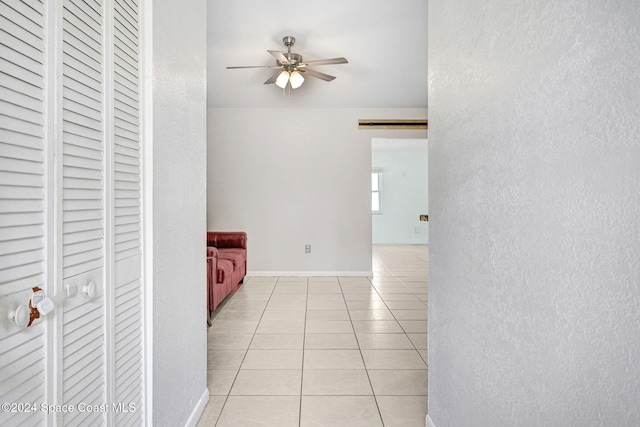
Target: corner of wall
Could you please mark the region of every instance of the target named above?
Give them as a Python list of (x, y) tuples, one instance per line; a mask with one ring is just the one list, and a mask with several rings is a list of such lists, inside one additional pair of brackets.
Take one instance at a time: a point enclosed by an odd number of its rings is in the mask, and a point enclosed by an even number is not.
[(187, 421), (184, 427), (196, 427), (203, 414), (206, 407), (210, 398), (210, 391), (206, 387), (200, 398), (194, 407), (192, 412)]
[(206, 391), (207, 346), (206, 337), (206, 275), (204, 259), (206, 223), (206, 130), (207, 4), (206, 0), (185, 0), (181, 2), (153, 2), (153, 25), (151, 45), (153, 86), (152, 95), (153, 139), (150, 144), (153, 158), (151, 207), (153, 234), (152, 245), (153, 255), (151, 272), (152, 326), (151, 370), (152, 418), (149, 422), (156, 426), (196, 425), (208, 398)]

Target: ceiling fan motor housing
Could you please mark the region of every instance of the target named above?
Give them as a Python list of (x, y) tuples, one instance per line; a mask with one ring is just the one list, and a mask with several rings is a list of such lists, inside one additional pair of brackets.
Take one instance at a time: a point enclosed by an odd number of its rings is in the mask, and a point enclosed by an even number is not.
[(280, 62), (281, 61), (276, 60), (278, 66), (295, 66), (300, 63), (302, 63), (303, 59), (302, 56), (296, 53), (283, 53), (283, 55), (287, 58), (289, 62), (288, 64)]

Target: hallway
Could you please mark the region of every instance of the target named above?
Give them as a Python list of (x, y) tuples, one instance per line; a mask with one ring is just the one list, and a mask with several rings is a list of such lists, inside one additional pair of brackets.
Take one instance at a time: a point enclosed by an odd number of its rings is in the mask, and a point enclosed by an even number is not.
[(385, 426), (424, 427), (427, 404), (427, 298), (428, 246), (400, 245), (380, 245), (373, 248), (373, 278), (359, 277), (249, 277), (240, 291), (226, 300), (216, 311), (212, 326), (208, 332), (208, 387), (211, 394), (209, 403), (198, 425), (223, 427), (256, 425), (287, 426)]

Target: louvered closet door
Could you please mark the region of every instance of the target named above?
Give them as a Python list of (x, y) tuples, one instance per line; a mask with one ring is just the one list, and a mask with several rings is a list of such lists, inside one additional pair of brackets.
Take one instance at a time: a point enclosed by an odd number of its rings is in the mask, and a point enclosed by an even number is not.
[(127, 0), (115, 0), (113, 20), (114, 57), (114, 103), (113, 133), (114, 137), (113, 173), (114, 197), (114, 333), (113, 346), (115, 371), (113, 376), (115, 401), (124, 405), (134, 404), (136, 411), (115, 413), (115, 426), (138, 426), (142, 424), (143, 352), (142, 293), (141, 270), (142, 261), (141, 240), (141, 197), (140, 94), (140, 41), (139, 6), (137, 1)]
[[(66, 284), (74, 284), (81, 288), (93, 280), (97, 286), (97, 297), (89, 298), (83, 294), (69, 301), (62, 316), (62, 385), (58, 403), (75, 405), (102, 405), (107, 401), (105, 356), (106, 352), (104, 286), (105, 260), (105, 155), (103, 73), (103, 12), (101, 2), (90, 0), (64, 0), (62, 18), (62, 237), (63, 278)], [(63, 415), (63, 426), (102, 425), (104, 413), (74, 411)]]
[[(113, 45), (102, 46), (105, 17), (101, 2), (84, 0), (64, 0), (64, 117), (64, 178), (65, 281), (84, 284), (94, 280), (100, 290), (98, 296), (65, 311), (63, 352), (64, 368), (64, 402), (73, 404), (88, 403), (99, 405), (107, 403), (109, 407), (108, 421), (116, 426), (141, 425), (143, 410), (143, 375), (141, 209), (139, 39), (138, 5), (132, 1), (109, 1), (108, 9), (113, 27), (109, 29)], [(101, 421), (104, 413), (65, 414), (64, 425), (93, 425)], [(113, 80), (108, 82), (103, 74), (105, 69)], [(110, 58), (113, 62), (105, 63), (104, 57)]]
[[(42, 404), (45, 394), (44, 327), (41, 322), (23, 331), (6, 319), (6, 310), (27, 302), (31, 287), (44, 285), (45, 272), (45, 164), (44, 65), (43, 3), (36, 1), (1, 1), (0, 6), (0, 316), (0, 402), (17, 402)], [(41, 412), (12, 412), (0, 411), (0, 425), (36, 425), (45, 419)]]
[[(141, 172), (140, 15), (137, 0), (63, 0), (47, 3), (37, 0), (0, 0), (0, 402), (35, 404), (36, 412), (0, 412), (0, 425), (139, 426), (144, 422), (143, 332)], [(8, 310), (27, 303), (33, 286), (42, 286), (57, 302), (55, 312), (22, 330), (7, 320)], [(74, 406), (75, 411), (47, 416), (39, 409), (41, 404)], [(76, 285), (79, 293), (63, 302), (65, 285)], [(96, 295), (87, 295), (82, 288), (91, 282), (96, 283)], [(104, 408), (97, 411), (79, 410), (88, 407)]]

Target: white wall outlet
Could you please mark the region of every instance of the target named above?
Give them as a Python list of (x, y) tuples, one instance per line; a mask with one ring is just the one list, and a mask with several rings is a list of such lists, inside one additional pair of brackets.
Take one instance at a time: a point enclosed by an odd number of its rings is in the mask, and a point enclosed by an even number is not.
[(306, 244), (305, 247), (305, 253), (307, 254), (311, 253), (311, 246), (310, 244)]

